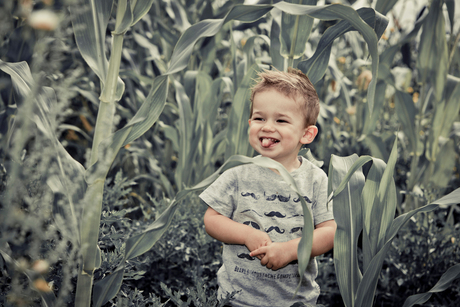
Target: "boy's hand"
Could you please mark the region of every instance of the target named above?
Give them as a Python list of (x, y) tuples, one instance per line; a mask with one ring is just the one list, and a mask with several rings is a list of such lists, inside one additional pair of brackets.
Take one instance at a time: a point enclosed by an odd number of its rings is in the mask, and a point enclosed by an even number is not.
[[(244, 244), (251, 252), (268, 245), (272, 243), (272, 242), (268, 234), (262, 231), (256, 229), (252, 229), (252, 231), (248, 232), (247, 236), (246, 236)], [(264, 255), (261, 253), (256, 256), (258, 259), (262, 259)]]
[(277, 270), (284, 267), (292, 261), (297, 259), (297, 245), (293, 244), (294, 243), (289, 241), (287, 242), (276, 242), (269, 245), (261, 247), (251, 252), (249, 256), (256, 257), (263, 255), (261, 260), (261, 264), (272, 270)]

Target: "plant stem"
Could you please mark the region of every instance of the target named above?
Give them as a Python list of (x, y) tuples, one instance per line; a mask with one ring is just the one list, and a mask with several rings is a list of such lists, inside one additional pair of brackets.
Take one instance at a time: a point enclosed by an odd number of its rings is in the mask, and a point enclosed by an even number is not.
[(100, 104), (95, 129), (91, 154), (90, 165), (94, 164), (98, 158), (98, 148), (101, 142), (106, 136), (112, 132), (113, 120), (115, 109), (115, 105), (117, 84), (122, 51), (123, 39), (124, 38), (122, 34), (113, 34), (112, 49), (113, 51), (109, 62), (109, 66), (106, 81), (100, 97)]
[[(75, 304), (76, 307), (89, 307), (91, 304), (92, 288), (94, 272), (96, 268), (96, 258), (99, 255), (97, 242), (98, 242), (100, 219), (102, 208), (103, 191), (105, 179), (108, 169), (98, 170), (98, 173), (102, 175), (89, 185), (85, 195), (82, 222), (80, 230), (81, 236), (81, 244), (82, 264), (79, 272), (77, 284)], [(98, 148), (103, 139), (107, 137), (112, 131), (113, 122), (115, 107), (118, 77), (122, 51), (123, 39), (123, 34), (113, 34), (112, 51), (105, 84), (100, 97), (100, 102), (92, 147), (90, 164), (92, 165), (98, 161)], [(99, 167), (109, 168), (111, 163), (101, 163)]]

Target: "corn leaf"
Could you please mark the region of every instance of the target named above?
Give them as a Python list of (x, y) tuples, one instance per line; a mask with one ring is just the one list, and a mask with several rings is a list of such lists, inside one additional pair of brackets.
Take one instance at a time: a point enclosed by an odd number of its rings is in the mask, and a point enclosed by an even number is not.
[(354, 297), (362, 277), (358, 264), (358, 238), (361, 232), (363, 226), (361, 197), (360, 197), (364, 184), (364, 177), (361, 168), (351, 172), (350, 170), (359, 157), (355, 154), (348, 157), (340, 157), (332, 155), (328, 173), (329, 177), (329, 192), (336, 189), (341, 183), (341, 179), (348, 174), (352, 174), (343, 190), (336, 194), (333, 200), (334, 209), (334, 218), (337, 224), (337, 229), (334, 240), (334, 259), (337, 282), (344, 302), (346, 306), (353, 306)]
[(336, 188), (332, 188), (332, 183), (329, 183), (328, 192), (330, 196), (331, 199), (336, 197), (339, 193), (341, 193), (343, 189), (347, 187), (348, 182), (355, 172), (358, 170), (365, 164), (372, 160), (372, 157), (368, 156), (361, 156), (355, 161), (346, 174), (343, 178), (339, 185), (337, 185)]
[(413, 295), (407, 298), (404, 303), (403, 307), (410, 307), (416, 304), (422, 304), (429, 300), (429, 299), (433, 293), (441, 292), (449, 288), (452, 284), (454, 280), (460, 277), (460, 263), (451, 267), (442, 275), (440, 279), (435, 285), (435, 286), (426, 293), (419, 294)]
[[(70, 210), (70, 217), (62, 210), (58, 211), (62, 216), (67, 218), (66, 222), (73, 226), (76, 243), (80, 240), (78, 228), (78, 222), (81, 213), (77, 206), (79, 202), (83, 197), (86, 186), (84, 179), (85, 168), (70, 155), (59, 141), (55, 131), (56, 125), (55, 116), (53, 112), (56, 107), (57, 102), (53, 88), (45, 87), (37, 88), (29, 68), (26, 62), (14, 63), (8, 63), (0, 60), (0, 69), (11, 76), (16, 101), (20, 113), (25, 108), (29, 110), (30, 118), (42, 134), (51, 141), (53, 149), (56, 154), (52, 162), (56, 164), (59, 173), (46, 179), (47, 184), (55, 194), (59, 193), (64, 195)], [(31, 98), (32, 106), (27, 105)]]
[[(108, 61), (106, 57), (105, 39), (105, 35), (113, 4), (113, 0), (79, 0), (74, 5), (70, 7), (70, 11), (72, 18), (72, 25), (74, 32), (77, 46), (82, 56), (88, 65), (96, 74), (99, 78), (103, 87), (106, 81), (108, 70)], [(120, 99), (124, 91), (124, 83), (119, 77), (116, 92), (116, 100)]]
[(177, 81), (175, 81), (174, 84), (176, 91), (176, 100), (178, 104), (179, 110), (179, 150), (180, 148), (179, 156), (179, 160), (177, 170), (175, 174), (175, 179), (178, 189), (182, 189), (182, 181), (184, 177), (184, 173), (192, 171), (186, 165), (190, 165), (187, 160), (190, 155), (190, 147), (192, 142), (193, 132), (193, 124), (192, 114), (193, 114), (189, 98), (186, 94), (184, 89), (182, 85)]
[(384, 15), (385, 15), (393, 8), (397, 1), (398, 0), (377, 0), (375, 7), (375, 10), (379, 12)]
[(380, 63), (385, 63), (389, 67), (391, 67), (395, 56), (400, 50), (401, 46), (405, 44), (414, 40), (425, 22), (428, 14), (426, 13), (420, 16), (414, 25), (414, 28), (410, 32), (406, 34), (399, 40), (397, 44), (386, 49), (381, 53), (380, 58)]
[(363, 279), (358, 289), (355, 304), (355, 306), (372, 306), (373, 296), (369, 293), (374, 293), (378, 280), (382, 265), (388, 251), (391, 246), (393, 240), (398, 232), (405, 223), (417, 213), (425, 212), (429, 212), (435, 209), (440, 205), (446, 206), (459, 203), (460, 195), (460, 188), (435, 201), (430, 204), (401, 215), (392, 221), (391, 225), (386, 234), (386, 242), (385, 244), (372, 260), (368, 266), (368, 269), (364, 272)]
[(119, 0), (117, 4), (117, 11), (115, 27), (113, 34), (119, 34), (124, 35), (124, 34), (130, 27), (133, 21), (133, 14), (131, 4), (126, 0)]
[[(299, 58), (304, 54), (306, 48), (306, 44), (311, 33), (314, 19), (307, 15), (299, 16), (301, 15), (293, 15), (283, 12), (282, 11), (280, 41), (281, 45), (280, 54), (284, 57), (292, 60)], [(285, 2), (306, 5), (316, 6), (317, 0), (290, 0)]]
[(443, 144), (439, 146), (439, 152), (436, 157), (436, 160), (431, 162), (429, 167), (429, 171), (425, 172), (425, 183), (435, 187), (442, 188), (447, 188), (451, 179), (453, 171), (455, 167), (455, 163), (457, 156), (455, 149), (455, 144), (453, 139), (443, 138)]
[(363, 230), (363, 271), (366, 271), (372, 258), (377, 252), (377, 241), (374, 234), (374, 241), (371, 241), (370, 235), (371, 231), (371, 223), (370, 222), (375, 215), (372, 215), (374, 207), (378, 207), (379, 206), (377, 194), (378, 194), (381, 179), (385, 170), (386, 165), (381, 159), (373, 159), (373, 162), (366, 178), (366, 182), (362, 192), (363, 214), (363, 219), (364, 223)]
[(430, 129), (429, 138), (427, 145), (426, 155), (427, 159), (434, 162), (437, 161), (437, 156), (440, 151), (439, 144), (441, 140), (440, 138), (448, 138), (452, 126), (458, 116), (460, 109), (460, 104), (458, 101), (458, 97), (460, 97), (460, 78), (449, 75), (446, 83), (444, 99), (437, 105)]
[(131, 142), (146, 132), (156, 121), (159, 117), (165, 105), (168, 85), (168, 75), (164, 76), (160, 76), (155, 79), (149, 94), (138, 111), (126, 126), (116, 132), (103, 141), (99, 147), (98, 161), (87, 170), (85, 175), (87, 183), (91, 183), (100, 178), (104, 178), (120, 148)]
[(124, 269), (124, 265), (114, 270), (116, 271), (112, 273), (96, 283), (95, 282), (93, 293), (93, 307), (99, 307), (103, 305), (107, 302), (112, 298), (115, 297), (118, 292), (123, 280)]
[[(326, 20), (343, 19), (349, 22), (353, 28), (359, 31), (363, 36), (368, 45), (370, 54), (372, 58), (372, 73), (373, 77), (368, 89), (368, 101), (370, 113), (373, 113), (374, 100), (378, 71), (378, 64), (379, 60), (377, 46), (378, 39), (373, 29), (366, 24), (355, 10), (348, 6), (337, 4), (322, 6), (310, 6), (287, 3), (282, 1), (272, 5), (260, 5), (256, 6), (248, 5), (237, 5), (233, 7), (224, 19), (208, 20), (201, 21), (193, 25), (183, 33), (176, 45), (172, 56), (170, 66), (167, 73), (170, 74), (180, 71), (186, 67), (194, 46), (198, 39), (215, 35), (225, 23), (232, 20), (236, 20), (244, 22), (252, 22), (258, 20), (275, 7), (286, 13), (294, 15), (307, 15), (311, 17)], [(374, 23), (380, 29), (386, 21)], [(237, 80), (235, 84), (239, 84)]]
[(270, 33), (270, 50), (269, 50), (272, 61), (272, 63), (273, 67), (274, 67), (280, 71), (284, 71), (285, 69), (285, 61), (284, 57), (281, 56), (280, 27), (279, 23), (274, 19), (273, 18)]
[(417, 109), (416, 109), (412, 98), (409, 94), (396, 90), (395, 99), (395, 106), (397, 115), (402, 125), (402, 129), (404, 133), (408, 139), (410, 146), (411, 154), (417, 155), (421, 155), (423, 151), (420, 148), (419, 140), (418, 135), (414, 128), (416, 127), (415, 122), (415, 117), (417, 113)]
[[(388, 154), (382, 142), (372, 139), (372, 133), (375, 129), (381, 112), (385, 104), (385, 93), (387, 86), (386, 81), (379, 80), (376, 87), (376, 93), (375, 100), (374, 111), (371, 116), (366, 118), (362, 132), (362, 136), (366, 136), (366, 141), (369, 142), (368, 145), (371, 149), (372, 153), (373, 156), (387, 160), (388, 158)], [(382, 71), (382, 65), (380, 65), (379, 72), (379, 78)], [(377, 152), (379, 154), (373, 154)], [(391, 78), (393, 77), (390, 73)], [(370, 140), (367, 138), (371, 138)]]
[[(298, 68), (302, 70), (310, 79), (315, 85), (324, 75), (328, 66), (333, 40), (350, 31), (354, 31), (356, 30), (351, 23), (346, 20), (342, 20), (336, 24), (326, 29), (319, 42), (315, 52), (310, 58), (299, 63)], [(358, 16), (374, 29), (378, 38), (382, 35), (388, 23), (388, 18), (369, 8), (362, 8), (357, 10)]]
[(132, 14), (133, 16), (131, 26), (132, 26), (138, 22), (144, 15), (148, 13), (154, 1), (155, 0), (132, 0), (131, 4), (132, 3), (134, 3), (134, 7), (132, 10)]
[[(374, 255), (381, 249), (385, 242), (385, 238), (387, 231), (391, 224), (394, 218), (396, 207), (396, 189), (393, 177), (397, 156), (397, 139), (395, 139), (394, 145), (388, 162), (385, 168), (380, 180), (376, 197), (373, 202), (373, 206), (370, 215), (366, 215), (364, 222), (367, 227), (371, 248), (372, 256)], [(377, 165), (374, 158), (373, 168), (376, 164)], [(370, 203), (364, 203), (364, 206), (370, 205)], [(363, 202), (365, 201), (363, 195)]]
[(265, 35), (255, 35), (257, 36), (252, 36), (247, 39), (244, 45), (243, 50), (243, 54), (244, 60), (247, 66), (247, 67), (251, 67), (255, 62), (254, 51), (254, 46), (256, 39), (262, 39), (268, 46), (270, 42), (270, 41), (268, 37)]
[(259, 70), (258, 64), (254, 64), (247, 72), (238, 88), (233, 101), (232, 108), (228, 117), (227, 147), (225, 156), (227, 160), (231, 156), (237, 154), (252, 156), (253, 151), (249, 144), (248, 133), (249, 126), (248, 122), (250, 110), (248, 106), (248, 102), (251, 94), (250, 89), (254, 79)]
[(434, 92), (437, 102), (441, 100), (446, 80), (448, 68), (448, 53), (445, 31), (445, 21), (442, 7), (444, 1), (440, 0), (434, 0), (431, 4), (427, 19), (423, 26), (423, 30), (420, 39), (419, 51), (417, 61), (417, 66), (420, 72), (421, 77), (419, 82), (423, 83), (428, 82), (434, 88)]

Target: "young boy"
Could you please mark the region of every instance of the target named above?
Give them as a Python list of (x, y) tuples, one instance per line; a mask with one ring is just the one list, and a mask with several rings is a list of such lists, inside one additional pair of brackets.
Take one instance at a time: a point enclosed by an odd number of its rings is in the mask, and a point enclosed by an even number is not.
[(301, 279), (298, 273), (297, 250), (303, 225), (303, 211), (297, 195), (282, 179), (280, 175), (273, 170), (251, 164), (235, 167), (225, 172), (199, 196), (209, 206), (204, 217), (204, 223), (208, 234), (224, 243), (223, 252), (223, 264), (217, 273), (219, 288), (218, 294), (219, 298), (233, 292), (238, 292), (231, 302), (232, 306), (289, 306), (298, 301), (315, 305), (319, 292), (319, 287), (315, 281), (317, 274), (317, 265), (314, 257), (324, 253), (332, 248), (336, 227), (331, 208), (327, 209), (327, 177), (323, 171), (298, 154), (302, 145), (311, 143), (317, 134), (316, 120), (319, 112), (319, 99), (313, 86), (307, 77), (301, 71), (290, 68), (288, 72), (266, 71), (260, 73), (258, 83), (252, 88), (249, 140), (251, 146), (261, 155), (272, 159), (282, 164), (292, 175), (311, 210), (315, 226), (311, 259), (304, 275), (301, 287), (294, 297), (294, 293)]

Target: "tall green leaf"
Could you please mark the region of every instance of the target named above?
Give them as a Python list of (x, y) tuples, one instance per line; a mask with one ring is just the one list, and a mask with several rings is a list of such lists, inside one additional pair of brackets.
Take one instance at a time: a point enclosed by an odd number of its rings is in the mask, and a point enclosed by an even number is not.
[[(294, 59), (300, 58), (304, 53), (306, 49), (306, 44), (311, 33), (314, 19), (307, 15), (292, 15), (288, 13), (282, 12), (280, 40), (281, 45), (280, 54), (291, 61)], [(285, 2), (306, 5), (316, 6), (317, 0), (290, 0)]]
[(248, 71), (244, 77), (235, 95), (230, 113), (228, 119), (227, 142), (227, 147), (225, 156), (227, 160), (231, 156), (237, 154), (242, 154), (252, 156), (253, 151), (249, 144), (248, 133), (249, 126), (248, 122), (250, 109), (248, 104), (251, 92), (251, 87), (254, 79), (260, 69), (258, 65), (254, 64)]
[(285, 69), (285, 61), (284, 57), (281, 56), (280, 27), (279, 23), (274, 19), (273, 18), (270, 33), (270, 54), (272, 61), (272, 63), (273, 67), (274, 67), (280, 71), (284, 71)]
[[(344, 188), (341, 192), (337, 193), (333, 200), (334, 212), (334, 217), (337, 224), (337, 229), (334, 240), (334, 259), (337, 282), (344, 302), (346, 306), (353, 306), (354, 297), (362, 277), (358, 264), (358, 239), (363, 226), (362, 213), (362, 206), (360, 197), (364, 184), (364, 176), (360, 168), (349, 178)], [(329, 179), (329, 192), (337, 188), (352, 166), (358, 159), (357, 154), (347, 157), (340, 157), (332, 155), (328, 173)]]
[(434, 162), (436, 159), (439, 149), (440, 138), (449, 138), (450, 131), (453, 124), (456, 120), (460, 111), (460, 104), (458, 101), (458, 97), (460, 97), (460, 78), (448, 75), (443, 99), (437, 106), (434, 111), (435, 112), (433, 117), (430, 129), (429, 138), (427, 145), (426, 155), (427, 159)]
[(417, 66), (420, 72), (421, 76), (420, 82), (423, 83), (427, 82), (432, 85), (437, 102), (441, 100), (447, 75), (448, 67), (448, 51), (447, 46), (444, 15), (442, 7), (444, 2), (443, 0), (432, 0), (426, 22), (424, 23), (420, 41), (419, 51), (417, 61)]
[(395, 101), (395, 105), (397, 116), (401, 123), (402, 128), (405, 134), (408, 139), (410, 146), (410, 150), (412, 155), (420, 155), (423, 153), (423, 149), (419, 148), (423, 145), (419, 143), (419, 139), (417, 131), (415, 129), (416, 126), (415, 119), (417, 111), (411, 96), (409, 94), (396, 90)]
[[(106, 56), (105, 39), (105, 35), (113, 4), (113, 0), (77, 0), (79, 1), (70, 7), (72, 22), (76, 43), (82, 56), (88, 65), (96, 74), (99, 78), (103, 87), (106, 81), (108, 70), (108, 61)], [(124, 91), (124, 83), (119, 77), (116, 92), (116, 100), (120, 99)]]

